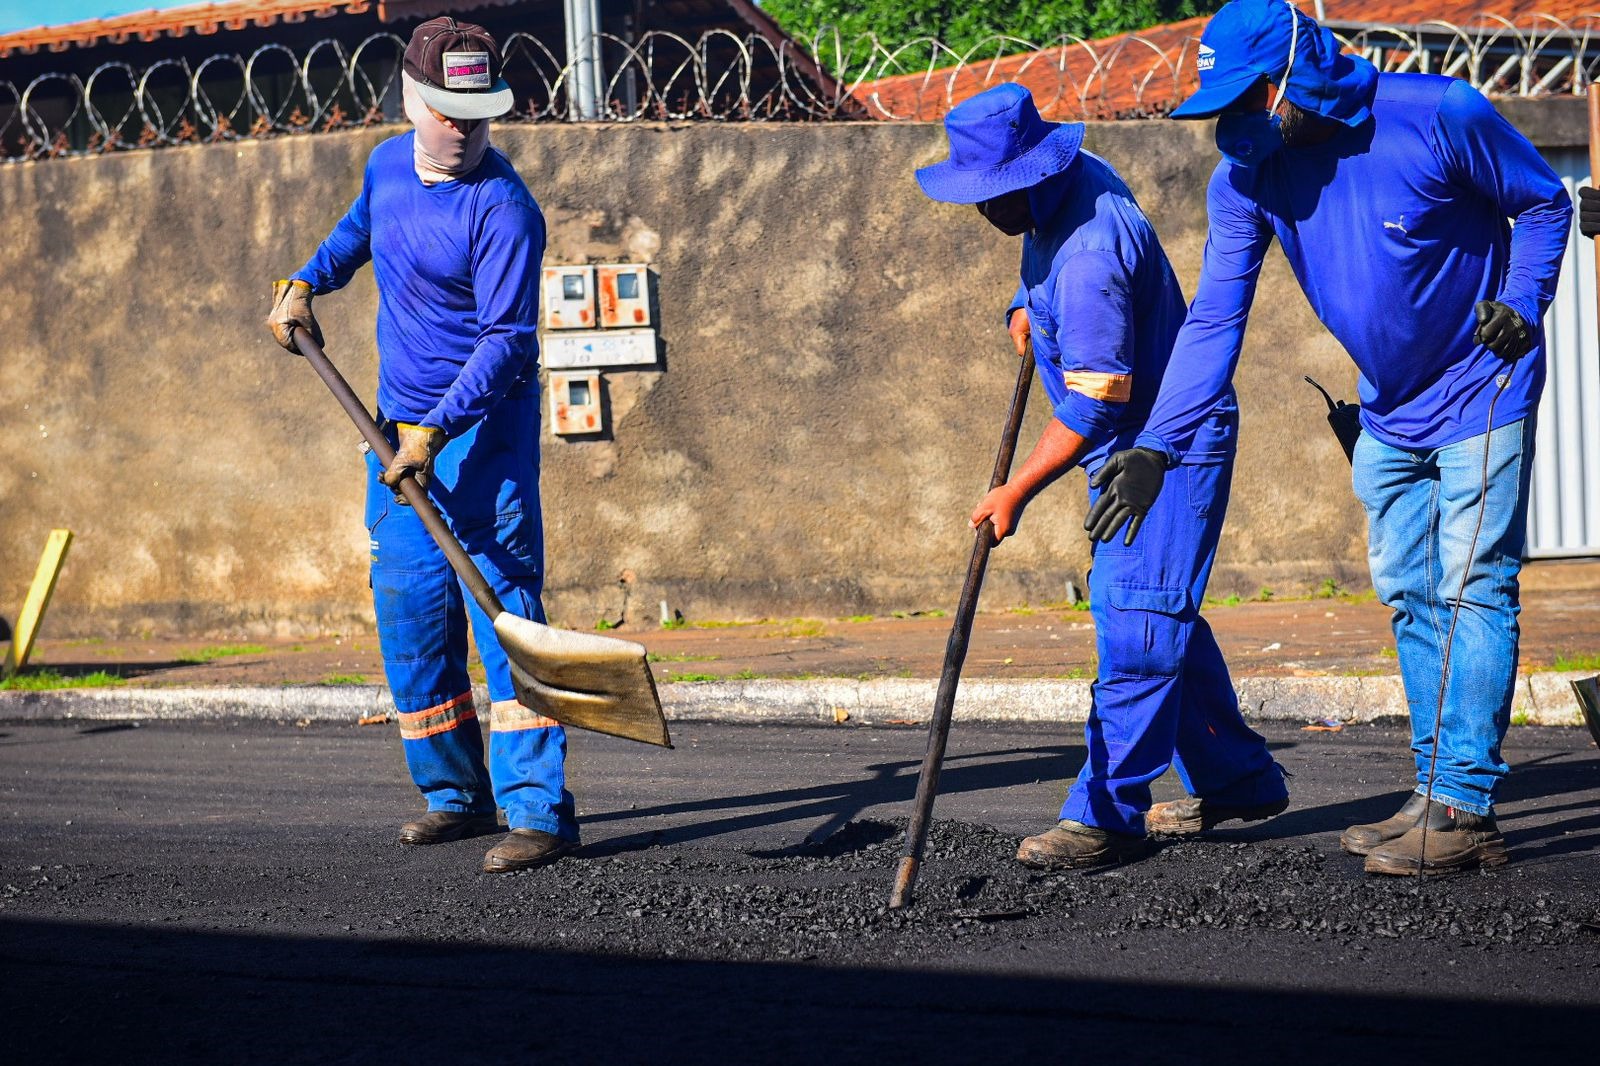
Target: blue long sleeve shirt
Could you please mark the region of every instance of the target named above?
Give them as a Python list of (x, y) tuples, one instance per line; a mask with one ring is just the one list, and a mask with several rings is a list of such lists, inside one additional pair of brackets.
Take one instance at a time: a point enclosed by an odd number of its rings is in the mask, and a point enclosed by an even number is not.
[(1486, 432), (1491, 397), (1507, 363), (1473, 340), (1477, 302), (1498, 299), (1536, 328), (1536, 346), (1511, 368), (1508, 389), (1495, 408), (1496, 427), (1522, 419), (1536, 408), (1545, 373), (1541, 317), (1553, 297), (1570, 224), (1571, 203), (1559, 179), (1528, 141), (1466, 82), (1434, 75), (1384, 74), (1378, 78), (1372, 120), (1318, 145), (1284, 148), (1253, 169), (1220, 163), (1208, 189), (1209, 232), (1197, 291), (1148, 427), (1136, 442), (1177, 459), (1187, 450), (1210, 405), (1230, 387), (1263, 257), (1276, 236), (1314, 312), (1358, 365), (1362, 428), (1390, 446), (1415, 450), (1438, 447)]
[(464, 178), (425, 186), (413, 167), (413, 132), (380, 143), (368, 158), (360, 194), (307, 264), (292, 277), (309, 283), (318, 295), (342, 288), (365, 262), (372, 261), (378, 290), (379, 408), (387, 418), (442, 429), (449, 438), (460, 435), (513, 390), (536, 389), (538, 294), (546, 230), (540, 209), (507, 158), (491, 146), (478, 167)]
[[(1154, 400), (1185, 311), (1181, 289), (1153, 229), (1124, 182), (1104, 160), (1083, 151), (1065, 173), (1034, 188), (1030, 199), (1037, 227), (1023, 238), (1021, 285), (1011, 307), (1028, 309), (1036, 369), (1058, 420), (1090, 444), (1079, 464), (1093, 470), (1118, 446), (1125, 446), (1142, 426)], [(1230, 392), (1220, 403), (1233, 403)]]

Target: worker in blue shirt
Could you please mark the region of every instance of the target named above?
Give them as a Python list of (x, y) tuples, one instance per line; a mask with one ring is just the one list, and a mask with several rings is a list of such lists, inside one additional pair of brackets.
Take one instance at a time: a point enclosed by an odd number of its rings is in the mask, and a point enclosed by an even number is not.
[[(917, 171), (918, 181), (933, 200), (976, 205), (982, 216), (1008, 236), (1022, 235), (1021, 286), (1007, 314), (1019, 356), (1030, 347), (1054, 415), (1032, 453), (1007, 483), (987, 494), (970, 516), (973, 527), (990, 518), (998, 541), (1013, 533), (1028, 500), (1075, 465), (1096, 471), (1109, 453), (1133, 443), (1155, 398), (1184, 310), (1181, 290), (1153, 229), (1122, 180), (1106, 162), (1081, 149), (1084, 126), (1044, 122), (1026, 88), (1006, 83), (963, 102), (945, 117), (951, 159)], [(1023, 841), (1017, 859), (1039, 867), (1089, 867), (1137, 855), (1146, 831), (1179, 832), (1233, 819), (1266, 819), (1288, 807), (1285, 780), (1262, 739), (1244, 723), (1223, 657), (1199, 611), (1223, 520), (1236, 447), (1237, 409), (1230, 389), (1212, 400), (1181, 470), (1188, 492), (1170, 495), (1147, 514), (1151, 535), (1132, 545), (1099, 545), (1088, 580), (1100, 671), (1086, 728), (1088, 757), (1052, 829)], [(1173, 764), (1196, 799), (1151, 807), (1150, 784)]]
[[(575, 849), (578, 837), (573, 801), (564, 781), (565, 735), (558, 723), (520, 704), (492, 624), (462, 587), (436, 543), (395, 490), (406, 473), (429, 488), (446, 519), (509, 611), (542, 622), (543, 540), (538, 477), (537, 302), (545, 229), (541, 211), (507, 158), (488, 143), (488, 121), (513, 106), (497, 44), (483, 27), (440, 17), (417, 26), (403, 58), (404, 109), (414, 128), (373, 149), (355, 202), (303, 268), (275, 286), (269, 325), (282, 346), (294, 352), (293, 327), (299, 326), (321, 341), (311, 299), (341, 288), (370, 260), (378, 287), (379, 417), (398, 453), (386, 470), (369, 452), (366, 510), (371, 550), (371, 583), (387, 679), (395, 699), (408, 769), (427, 803), (427, 812), (399, 830), (402, 844), (429, 845), (498, 831), (496, 808), (504, 808), (509, 832), (483, 859), (486, 872), (541, 866)], [(488, 770), (467, 667), (468, 617), (489, 688), (492, 715)]]
[(1467, 83), (1442, 76), (1378, 73), (1365, 59), (1341, 54), (1333, 36), (1284, 0), (1232, 0), (1209, 22), (1197, 52), (1201, 89), (1173, 112), (1178, 119), (1217, 116), (1216, 138), (1223, 155), (1208, 190), (1209, 235), (1197, 290), (1148, 425), (1132, 447), (1109, 458), (1099, 477), (1105, 490), (1085, 525), (1093, 537), (1109, 541), (1127, 521), (1130, 541), (1174, 468), (1195, 445), (1215, 402), (1229, 393), (1263, 256), (1276, 238), (1315, 312), (1359, 367), (1359, 425), (1351, 424), (1354, 490), (1367, 512), (1372, 580), (1380, 599), (1392, 608), (1397, 652), (1411, 716), (1417, 790), (1391, 819), (1346, 830), (1341, 843), (1375, 874), (1442, 873), (1506, 861), (1505, 845), (1493, 818), (1496, 785), (1508, 770), (1500, 749), (1509, 718), (1518, 654), (1518, 587), (1537, 405), (1546, 372), (1541, 319), (1554, 293), (1571, 216), (1570, 197), (1537, 150)]

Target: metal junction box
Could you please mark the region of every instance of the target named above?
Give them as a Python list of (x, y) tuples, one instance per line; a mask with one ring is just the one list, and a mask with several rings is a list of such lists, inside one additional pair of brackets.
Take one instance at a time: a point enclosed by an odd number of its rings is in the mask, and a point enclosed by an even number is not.
[(599, 302), (599, 323), (602, 328), (636, 328), (653, 326), (650, 304), (649, 270), (647, 266), (630, 264), (610, 264), (596, 267)]
[(549, 377), (550, 415), (553, 434), (562, 436), (596, 434), (605, 430), (602, 405), (600, 373), (592, 372), (552, 372)]
[(543, 323), (546, 330), (578, 329), (593, 329), (596, 324), (595, 301), (595, 268), (589, 265), (544, 267), (541, 300)]

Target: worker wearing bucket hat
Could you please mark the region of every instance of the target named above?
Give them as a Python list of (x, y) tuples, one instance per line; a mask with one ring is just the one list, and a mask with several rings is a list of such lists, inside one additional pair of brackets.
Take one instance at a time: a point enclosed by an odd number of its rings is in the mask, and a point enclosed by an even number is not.
[[(269, 325), (283, 347), (295, 351), (292, 329), (300, 325), (320, 341), (311, 298), (339, 289), (370, 259), (378, 286), (379, 417), (398, 454), (386, 470), (368, 453), (366, 523), (370, 531), (371, 579), (381, 647), (409, 770), (427, 805), (427, 814), (400, 827), (401, 843), (424, 846), (497, 831), (496, 807), (504, 809), (510, 833), (484, 856), (484, 870), (503, 871), (542, 865), (574, 849), (579, 834), (564, 777), (565, 736), (560, 724), (518, 703), (508, 662), (489, 619), (462, 587), (430, 533), (394, 490), (407, 472), (430, 490), (446, 520), (510, 612), (542, 622), (543, 541), (538, 477), (537, 302), (545, 229), (540, 209), (507, 158), (489, 144), (487, 121), (512, 107), (495, 40), (481, 27), (441, 17), (418, 26), (405, 53), (402, 74), (405, 111), (414, 128), (375, 147), (353, 204), (303, 269), (276, 285)], [(492, 710), (487, 770), (467, 666), (468, 618), (486, 675)]]
[(1554, 293), (1572, 208), (1559, 179), (1530, 143), (1466, 82), (1430, 74), (1380, 74), (1362, 58), (1342, 54), (1333, 36), (1285, 0), (1232, 0), (1207, 25), (1197, 54), (1201, 89), (1174, 112), (1174, 118), (1217, 117), (1216, 139), (1223, 156), (1208, 189), (1209, 234), (1198, 288), (1148, 425), (1133, 448), (1111, 456), (1099, 477), (1103, 492), (1085, 527), (1106, 542), (1162, 498), (1171, 470), (1195, 445), (1215, 402), (1229, 393), (1258, 276), (1269, 244), (1278, 240), (1314, 311), (1360, 368), (1360, 430), (1352, 454), (1354, 490), (1367, 512), (1372, 578), (1379, 597), (1394, 609), (1393, 628), (1411, 718), (1417, 789), (1392, 819), (1348, 829), (1341, 842), (1376, 874), (1444, 873), (1505, 861), (1505, 845), (1492, 817), (1497, 784), (1509, 769), (1500, 755), (1516, 678), (1518, 593), (1536, 410), (1545, 375), (1541, 319)]
[[(1029, 347), (1055, 414), (1033, 452), (1007, 483), (986, 495), (971, 516), (973, 526), (991, 518), (998, 539), (1012, 534), (1029, 499), (1074, 465), (1096, 470), (1110, 452), (1129, 446), (1143, 427), (1184, 314), (1182, 293), (1153, 229), (1122, 180), (1104, 160), (1082, 150), (1083, 125), (1046, 123), (1025, 88), (1007, 83), (961, 103), (946, 116), (950, 159), (916, 172), (922, 188), (932, 199), (975, 206), (989, 222), (1010, 236), (1022, 235), (1021, 284), (1007, 316), (1020, 356)], [(1263, 740), (1244, 724), (1221, 652), (1199, 612), (1224, 515), (1235, 447), (1236, 407), (1231, 394), (1219, 397), (1204, 420), (1205, 445), (1193, 451), (1185, 467), (1189, 497), (1168, 499), (1145, 518), (1151, 534), (1133, 546), (1101, 545), (1089, 577), (1091, 610), (1096, 624), (1099, 672), (1086, 731), (1088, 757), (1052, 828), (1021, 843), (1018, 860), (1040, 867), (1088, 867), (1137, 855), (1146, 831), (1163, 828), (1151, 807), (1150, 784), (1173, 764), (1193, 792), (1206, 798), (1210, 821), (1269, 818), (1287, 807), (1286, 785)]]

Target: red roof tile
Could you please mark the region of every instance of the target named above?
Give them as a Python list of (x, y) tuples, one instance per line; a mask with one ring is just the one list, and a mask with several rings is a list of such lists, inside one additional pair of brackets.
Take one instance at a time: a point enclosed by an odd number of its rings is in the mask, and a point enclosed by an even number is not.
[(210, 35), (222, 30), (241, 30), (250, 26), (265, 27), (282, 22), (300, 22), (309, 17), (324, 18), (344, 14), (363, 14), (382, 4), (381, 0), (226, 0), (222, 2), (193, 4), (162, 10), (152, 10), (55, 26), (43, 26), (0, 35), (0, 56), (35, 53), (42, 49), (57, 52), (104, 43), (118, 44), (133, 40), (151, 41), (164, 36), (179, 37), (189, 34)]

